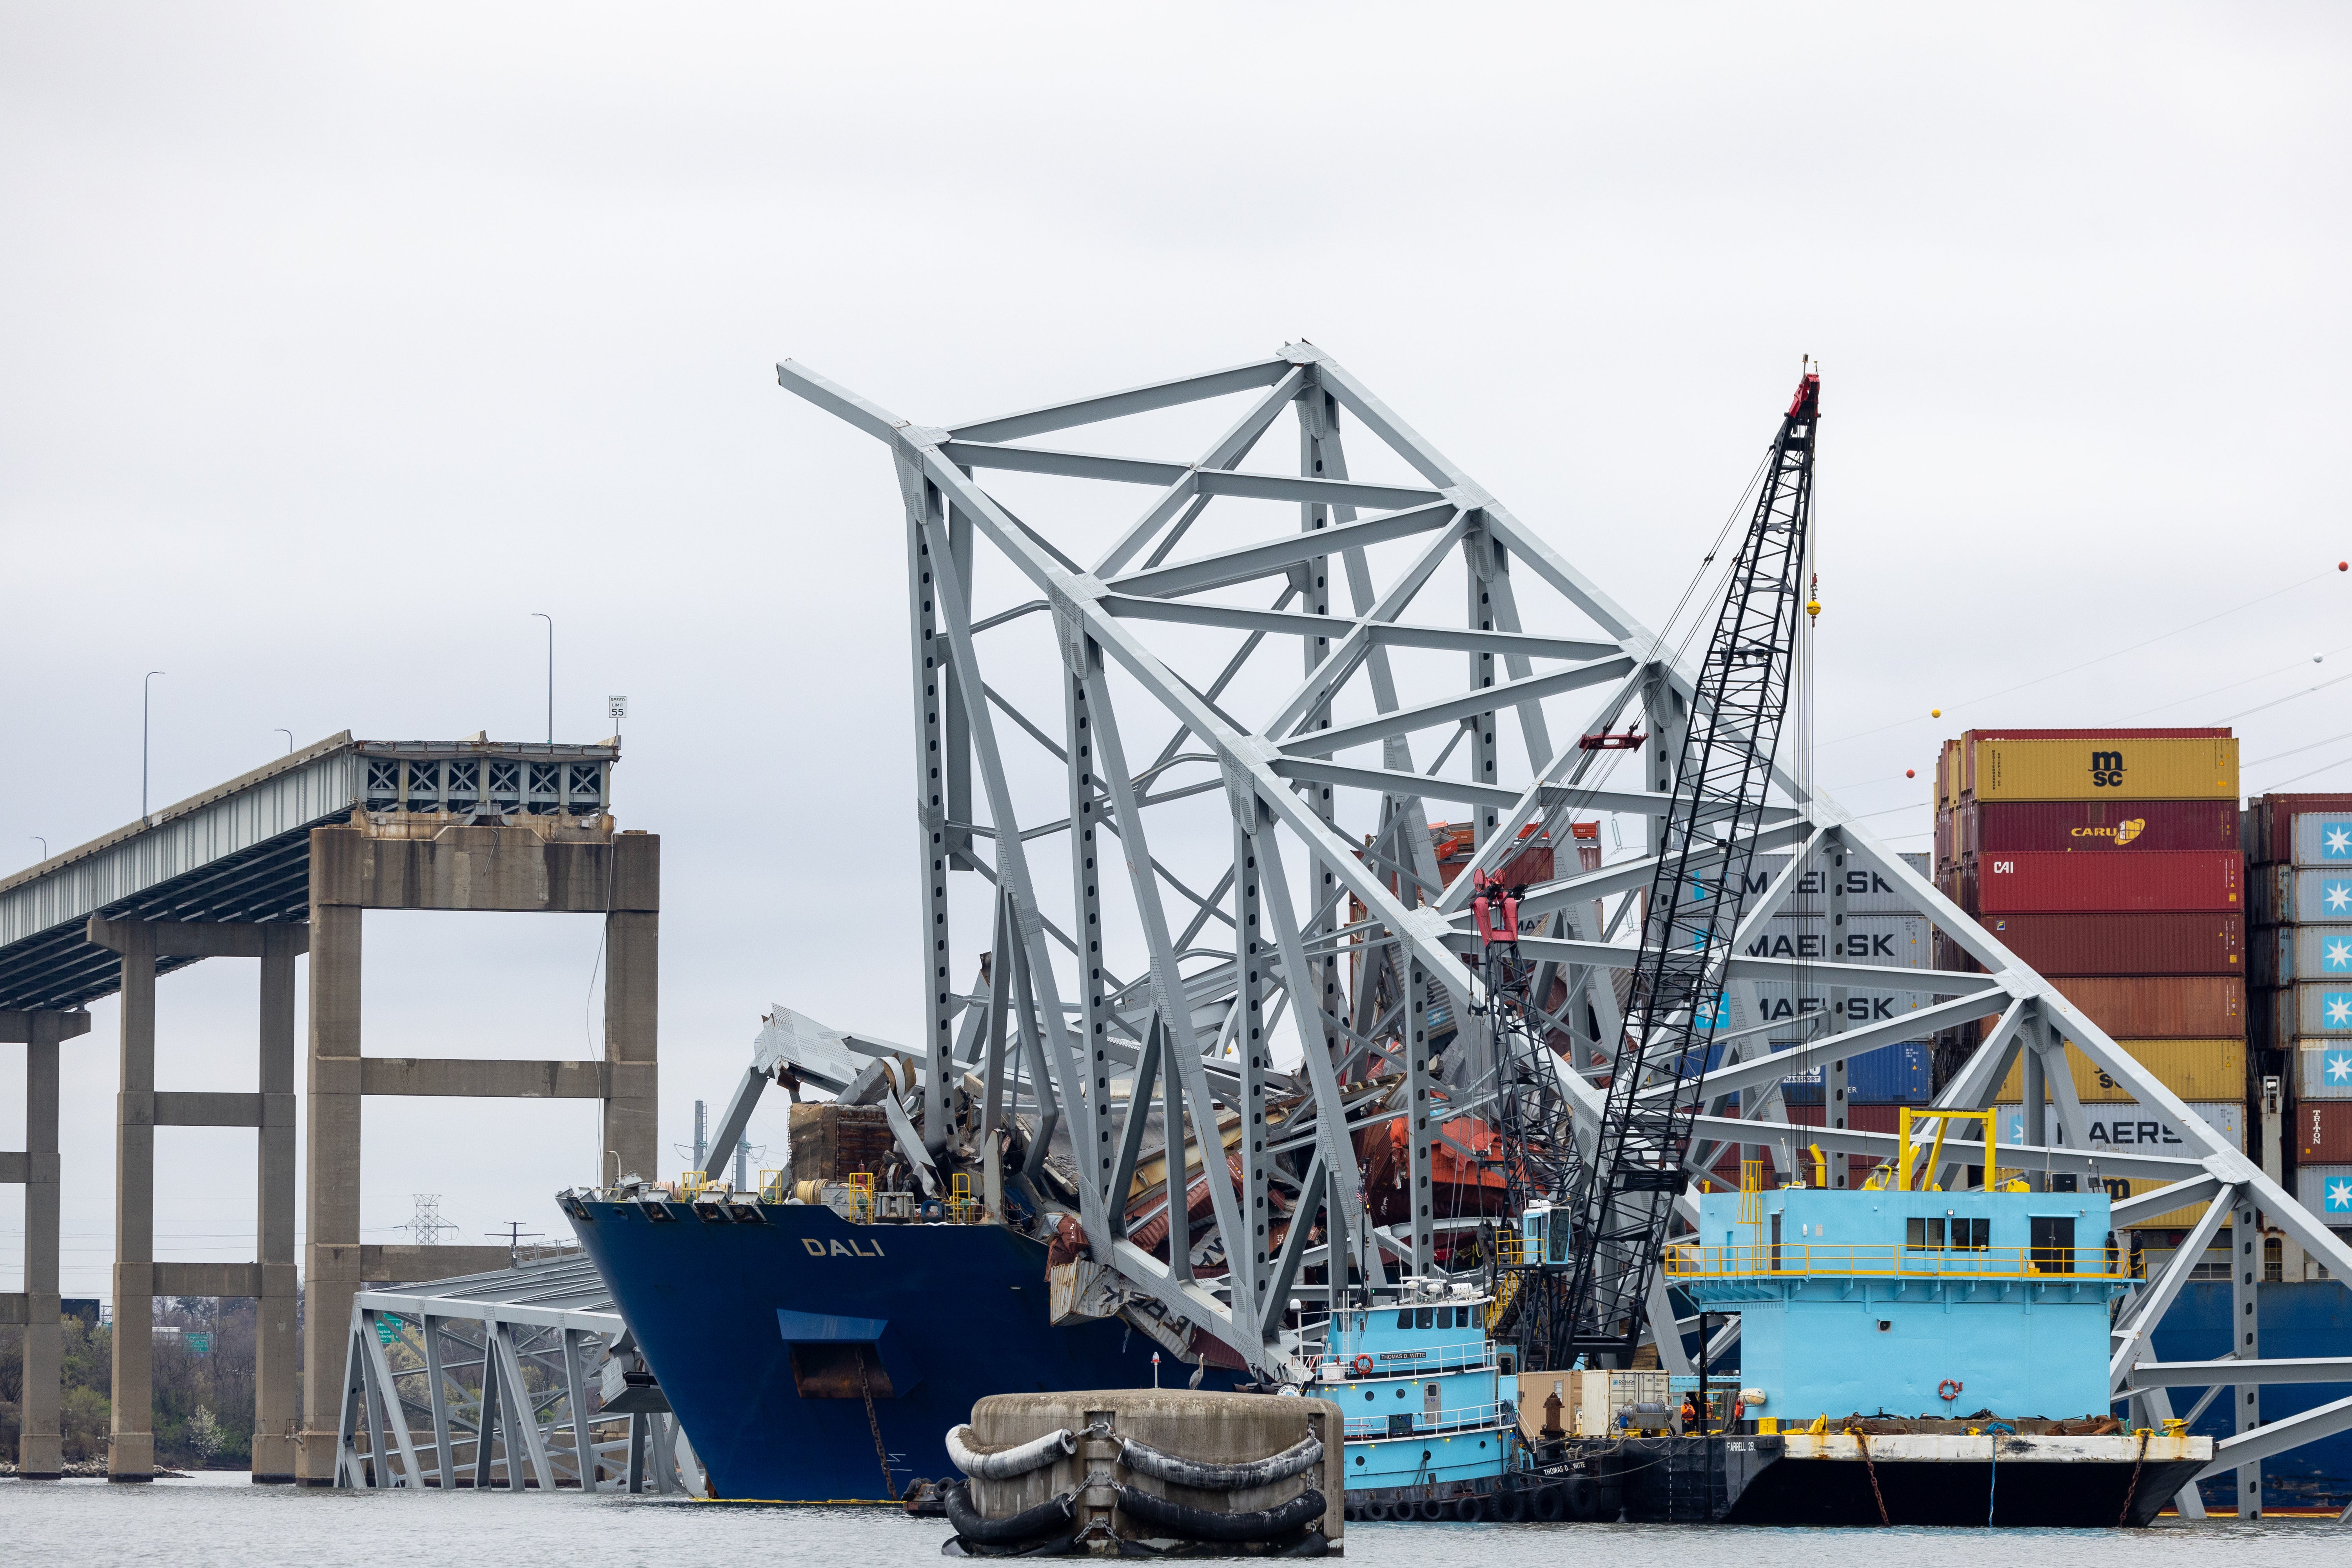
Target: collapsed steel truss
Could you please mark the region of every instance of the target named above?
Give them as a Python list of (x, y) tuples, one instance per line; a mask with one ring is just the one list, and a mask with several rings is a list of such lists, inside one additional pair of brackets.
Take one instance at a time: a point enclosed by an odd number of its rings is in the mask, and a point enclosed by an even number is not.
[[(1595, 1124), (1622, 1026), (1611, 973), (1639, 963), (1625, 907), (1652, 880), (1696, 686), (1680, 650), (1636, 619), (1319, 349), (1300, 342), (1263, 362), (945, 428), (913, 424), (788, 361), (780, 384), (888, 447), (905, 509), (927, 979), (924, 1138), (942, 1146), (964, 997), (950, 976), (983, 943), (996, 954), (982, 1001), (1012, 1031), (990, 1035), (984, 1073), (992, 1118), (1022, 1102), (1066, 1137), (1087, 1239), (1131, 1289), (1227, 1342), (1261, 1373), (1287, 1371), (1279, 1330), (1307, 1264), (1384, 1279), (1376, 1248), (1415, 1274), (1433, 1268), (1433, 1163), (1447, 1121), (1490, 1101), (1496, 1089), (1467, 910), (1474, 870), (1496, 870), (1531, 826), (1565, 843), (1570, 814), (1624, 813), (1649, 824), (1645, 855), (1533, 887), (1520, 905), (1540, 1004), (1565, 980), (1570, 1002), (1550, 1019), (1580, 1042), (1560, 1079), (1581, 1128)], [(1812, 867), (1867, 868), (1905, 894), (1986, 972), (1904, 972), (1933, 1005), (1776, 1051), (1753, 1032), (1698, 1083), (1712, 1106), (1742, 1090), (1750, 1114), (1698, 1117), (1690, 1163), (1703, 1170), (1722, 1143), (1772, 1144), (1894, 1158), (1892, 1136), (1789, 1124), (1779, 1109), (1781, 1079), (1882, 1046), (1998, 1019), (1938, 1103), (1980, 1108), (2023, 1058), (2026, 1143), (2003, 1162), (2049, 1173), (2159, 1179), (2161, 1188), (2116, 1204), (2118, 1228), (2196, 1201), (2211, 1204), (2196, 1234), (2118, 1317), (2113, 1377), (2120, 1398), (2158, 1320), (2231, 1207), (2247, 1239), (2259, 1212), (2347, 1279), (2352, 1251), (2078, 1011), (1829, 798), (1774, 767), (1777, 800), (1741, 837), (1737, 855), (1794, 851), (1742, 914), (1727, 975), (1735, 1000), (1770, 982), (1886, 990), (1886, 969), (1744, 955)], [(1125, 1202), (1155, 1096), (1174, 1144), (1239, 1113), (1238, 1185), (1207, 1161), (1213, 1242), (1159, 1258), (1129, 1239)], [(2186, 1158), (2093, 1153), (2062, 1051), (2067, 1042), (2184, 1131)], [(1239, 414), (1191, 461), (1038, 446), (1034, 438), (1097, 425), (1111, 441), (1164, 436), (1178, 409), (1230, 398)], [(1400, 1113), (1407, 1123), (1411, 1215), (1390, 1233), (1370, 1227), (1353, 1133)], [(1466, 806), (1478, 847), (1450, 886), (1438, 874), (1426, 801)], [(1247, 466), (1286, 415), (1297, 423), (1296, 470)], [(1449, 624), (1406, 619), (1441, 574), (1460, 596)], [(1286, 1011), (1304, 1057), (1292, 1073), (1275, 1068), (1276, 1022)], [(1396, 1096), (1349, 1095), (1368, 1062), (1402, 1078)], [(1636, 752), (1589, 743), (1621, 720), (1647, 737)], [(1463, 1026), (1441, 1058), (1429, 1047), (1437, 1006)], [(1277, 1188), (1296, 1217), (1282, 1246), (1268, 1243)], [(2260, 1253), (2247, 1249), (2232, 1277), (2250, 1301)], [(1351, 479), (1349, 458), (1392, 470), (1401, 480)], [(2070, 1146), (2049, 1146), (2044, 1083)], [(1945, 1144), (1951, 1164), (1982, 1163), (1981, 1145)], [(1523, 743), (1523, 767), (1500, 742), (1508, 713)], [(1607, 762), (1638, 760), (1639, 778), (1612, 784)], [(1265, 1121), (1270, 1093), (1289, 1106), (1278, 1128)], [(1222, 1279), (1195, 1272), (1222, 1251)]]
[(596, 1267), (572, 1248), (508, 1269), (404, 1288), (363, 1290), (354, 1297), (337, 1432), (336, 1487), (350, 1489), (458, 1488), (702, 1494), (705, 1489), (690, 1443), (649, 1374)]

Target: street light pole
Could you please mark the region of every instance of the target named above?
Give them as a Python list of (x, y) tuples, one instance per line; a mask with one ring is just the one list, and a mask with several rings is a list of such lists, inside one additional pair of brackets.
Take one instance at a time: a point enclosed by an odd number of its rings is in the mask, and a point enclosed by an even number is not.
[(149, 815), (149, 721), (151, 708), (152, 679), (156, 676), (169, 673), (162, 671), (150, 671), (142, 681), (142, 826), (146, 825)]
[(553, 620), (551, 616), (542, 612), (532, 612), (533, 617), (547, 620), (547, 739), (549, 743), (552, 743), (552, 685), (553, 665)]

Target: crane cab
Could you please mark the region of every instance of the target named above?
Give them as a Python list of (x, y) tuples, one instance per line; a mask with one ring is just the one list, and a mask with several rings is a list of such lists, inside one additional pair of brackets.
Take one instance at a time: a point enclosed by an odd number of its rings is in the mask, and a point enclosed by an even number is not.
[(1528, 1205), (1520, 1218), (1517, 1262), (1525, 1265), (1564, 1266), (1570, 1260), (1570, 1226), (1567, 1211), (1541, 1202)]

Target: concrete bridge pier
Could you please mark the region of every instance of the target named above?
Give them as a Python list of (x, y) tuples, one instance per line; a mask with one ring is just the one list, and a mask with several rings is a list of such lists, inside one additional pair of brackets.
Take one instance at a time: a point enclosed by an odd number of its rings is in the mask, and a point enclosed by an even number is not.
[[(296, 1463), (302, 1485), (335, 1485), (353, 1298), (366, 1282), (425, 1280), (509, 1268), (507, 1248), (362, 1245), (360, 1239), (362, 1107), (366, 1095), (598, 1100), (603, 1114), (593, 1169), (604, 1174), (655, 1172), (659, 838), (646, 832), (614, 832), (610, 816), (529, 818), (503, 826), (355, 814), (352, 825), (313, 829), (310, 847), (310, 990), (304, 1424)], [(603, 1058), (593, 1060), (474, 1060), (363, 1056), (362, 1049), (362, 915), (369, 909), (515, 911), (601, 915), (605, 922), (605, 1030)]]
[(0, 1153), (0, 1181), (21, 1184), (26, 1187), (23, 1291), (0, 1295), (0, 1322), (24, 1325), (17, 1467), (20, 1479), (52, 1479), (61, 1475), (60, 1169), (58, 1126), (60, 1041), (88, 1033), (90, 1015), (76, 1011), (0, 1012), (0, 1042), (20, 1043), (26, 1047), (26, 1127), (23, 1150)]
[[(295, 1239), (294, 960), (308, 949), (310, 931), (299, 923), (184, 922), (93, 918), (88, 922), (88, 941), (121, 955), (121, 1043), (118, 1115), (112, 1410), (108, 1476), (121, 1482), (152, 1479), (153, 1467), (152, 1394), (152, 1300), (157, 1295), (257, 1299), (256, 1400), (252, 1479), (258, 1483), (292, 1480), (299, 1397), (294, 1360), (297, 1282)], [(257, 1261), (248, 1264), (158, 1261), (153, 1258), (154, 1131), (157, 1126), (250, 1127), (257, 1132)], [(257, 1092), (159, 1092), (155, 1087), (155, 984), (159, 958), (250, 957), (261, 961)]]

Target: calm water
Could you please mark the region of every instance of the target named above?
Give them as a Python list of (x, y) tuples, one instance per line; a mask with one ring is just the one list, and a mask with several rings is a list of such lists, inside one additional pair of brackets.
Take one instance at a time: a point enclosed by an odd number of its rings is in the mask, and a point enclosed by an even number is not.
[[(249, 1568), (265, 1563), (381, 1565), (389, 1560), (517, 1565), (646, 1564), (650, 1568), (734, 1568), (779, 1560), (840, 1568), (937, 1562), (946, 1525), (886, 1512), (720, 1505), (619, 1497), (323, 1493), (256, 1487), (236, 1475), (122, 1487), (100, 1480), (32, 1484), (0, 1479), (0, 1560), (30, 1563), (166, 1563), (189, 1568)], [(2275, 1520), (2259, 1525), (2164, 1523), (2141, 1531), (2000, 1531), (1994, 1542), (1975, 1531), (1913, 1530), (1717, 1530), (1699, 1550), (1745, 1568), (1878, 1568), (1929, 1552), (1991, 1554), (1996, 1564), (2024, 1555), (2083, 1568), (2340, 1568), (2352, 1552), (2352, 1531), (2325, 1521)], [(1349, 1528), (1346, 1558), (1355, 1563), (1422, 1568), (1436, 1556), (1475, 1552), (1486, 1562), (1618, 1563), (1695, 1548), (1694, 1531), (1648, 1525), (1361, 1525)]]

